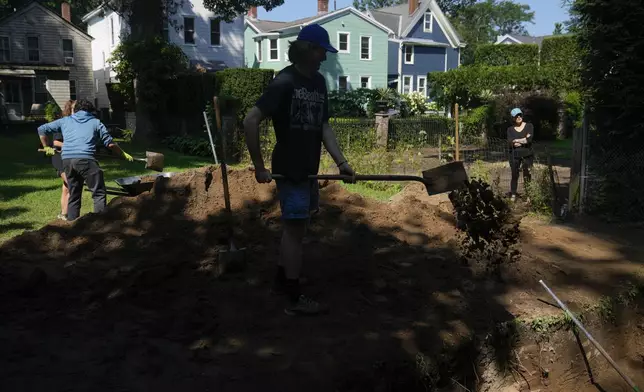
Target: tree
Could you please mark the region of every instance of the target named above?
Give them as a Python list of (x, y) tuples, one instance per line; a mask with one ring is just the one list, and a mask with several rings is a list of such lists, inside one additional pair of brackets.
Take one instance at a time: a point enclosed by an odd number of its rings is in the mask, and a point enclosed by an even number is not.
[(486, 0), (461, 9), (452, 19), (452, 21), (468, 46), (463, 50), (462, 59), (464, 64), (473, 63), (476, 47), (481, 44), (494, 42), (496, 36), (508, 34), (528, 35), (524, 23), (533, 23), (534, 14), (528, 5), (518, 4), (508, 0)]
[(441, 10), (450, 17), (453, 17), (457, 15), (464, 9), (473, 5), (477, 0), (437, 0), (437, 3)]
[(553, 35), (562, 35), (563, 33), (563, 24), (561, 23), (555, 23), (555, 28), (553, 32)]
[(406, 3), (408, 0), (353, 0), (353, 6), (357, 9), (362, 11), (366, 11), (367, 9), (372, 10), (392, 6)]

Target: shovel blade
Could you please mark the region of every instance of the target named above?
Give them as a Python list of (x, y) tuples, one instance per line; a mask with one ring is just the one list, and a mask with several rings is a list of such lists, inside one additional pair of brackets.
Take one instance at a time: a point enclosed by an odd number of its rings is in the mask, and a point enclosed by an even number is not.
[(148, 169), (160, 172), (164, 171), (164, 155), (156, 152), (146, 151), (146, 169)]
[(455, 190), (461, 187), (469, 179), (462, 161), (455, 161), (435, 168), (423, 171), (422, 175), (429, 195), (439, 194)]

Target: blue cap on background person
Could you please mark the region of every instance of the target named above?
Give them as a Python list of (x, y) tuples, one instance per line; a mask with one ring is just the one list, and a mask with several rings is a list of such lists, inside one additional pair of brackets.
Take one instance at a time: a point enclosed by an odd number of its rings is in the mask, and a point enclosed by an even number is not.
[(515, 108), (511, 110), (511, 114), (512, 118), (516, 117), (518, 115), (522, 115), (523, 113), (520, 108)]
[(328, 32), (324, 28), (318, 24), (312, 24), (306, 26), (301, 29), (298, 35), (297, 40), (310, 42), (316, 44), (325, 49), (329, 52), (333, 53), (337, 53), (339, 51), (331, 45)]

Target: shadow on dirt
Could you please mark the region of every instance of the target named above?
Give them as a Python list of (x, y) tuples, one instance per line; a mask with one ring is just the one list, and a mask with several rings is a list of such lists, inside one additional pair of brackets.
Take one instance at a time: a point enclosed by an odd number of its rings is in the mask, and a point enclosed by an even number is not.
[[(454, 385), (453, 378), (471, 390), (477, 389), (476, 344), (496, 324), (513, 318), (498, 298), (513, 284), (490, 284), (459, 263), (454, 252), (442, 239), (422, 231), (422, 220), (394, 219), (386, 211), (372, 224), (373, 207), (331, 189), (322, 190), (322, 211), (313, 219), (305, 253), (305, 273), (311, 281), (304, 291), (332, 306), (331, 314), (312, 318), (290, 318), (283, 313), (284, 299), (270, 295), (281, 230), (275, 191), (265, 198), (248, 197), (236, 204), (236, 241), (247, 248), (248, 266), (244, 272), (217, 277), (217, 252), (228, 246), (220, 202), (194, 188), (161, 189), (140, 198), (118, 198), (105, 214), (84, 216), (73, 225), (54, 224), (11, 240), (3, 245), (0, 272), (0, 390), (154, 390), (247, 391), (268, 390), (293, 391), (418, 391)], [(497, 355), (511, 356), (512, 347), (499, 344)], [(573, 276), (565, 276), (561, 282), (576, 283)]]

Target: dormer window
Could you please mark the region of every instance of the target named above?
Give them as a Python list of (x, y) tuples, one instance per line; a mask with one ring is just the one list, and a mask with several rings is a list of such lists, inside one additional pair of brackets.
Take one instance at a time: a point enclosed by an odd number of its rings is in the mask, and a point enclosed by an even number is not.
[(430, 34), (433, 30), (433, 18), (432, 13), (428, 11), (424, 15), (424, 31), (426, 32), (430, 32)]

